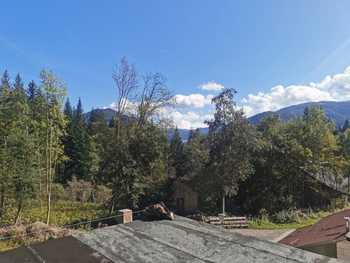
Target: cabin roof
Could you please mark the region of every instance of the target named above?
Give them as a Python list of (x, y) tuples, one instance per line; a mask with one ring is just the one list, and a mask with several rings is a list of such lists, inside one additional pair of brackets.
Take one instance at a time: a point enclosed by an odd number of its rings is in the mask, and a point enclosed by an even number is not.
[(348, 209), (343, 211), (333, 214), (322, 219), (313, 225), (299, 229), (293, 232), (289, 235), (280, 241), (280, 243), (297, 247), (302, 247), (308, 245), (320, 244), (324, 243), (337, 242), (345, 239), (345, 235), (347, 234), (345, 217), (350, 217), (350, 209)]

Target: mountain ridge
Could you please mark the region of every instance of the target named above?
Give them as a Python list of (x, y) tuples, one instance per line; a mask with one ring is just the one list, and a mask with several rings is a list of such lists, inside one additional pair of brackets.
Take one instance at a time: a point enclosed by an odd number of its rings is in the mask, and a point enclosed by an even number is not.
[[(309, 102), (288, 106), (275, 111), (268, 111), (256, 114), (248, 118), (248, 119), (253, 125), (257, 125), (264, 117), (271, 115), (276, 115), (280, 117), (282, 121), (287, 121), (294, 118), (302, 116), (304, 112), (305, 108), (313, 106), (319, 106), (323, 108), (327, 117), (334, 122), (337, 128), (341, 127), (347, 119), (350, 119), (350, 101), (322, 101), (318, 102)], [(109, 108), (104, 109), (93, 109), (95, 110), (103, 112), (107, 121), (109, 121), (113, 118), (115, 111)], [(180, 134), (181, 138), (185, 141), (187, 140), (189, 135), (190, 129), (179, 129)], [(204, 127), (199, 128), (202, 134), (208, 134), (208, 128)], [(168, 134), (169, 139), (172, 135), (174, 129), (169, 129)], [(93, 110), (84, 114), (88, 120), (90, 115)]]

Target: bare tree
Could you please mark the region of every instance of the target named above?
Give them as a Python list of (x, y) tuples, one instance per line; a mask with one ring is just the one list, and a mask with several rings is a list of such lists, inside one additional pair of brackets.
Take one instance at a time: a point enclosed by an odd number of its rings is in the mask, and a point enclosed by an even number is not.
[(139, 103), (137, 111), (138, 126), (142, 126), (154, 116), (157, 112), (160, 109), (171, 105), (173, 96), (172, 96), (165, 83), (165, 79), (159, 72), (154, 74), (147, 74), (143, 79), (143, 86), (139, 100)]
[(117, 90), (117, 100), (116, 104), (117, 118), (120, 118), (125, 112), (128, 104), (134, 91), (136, 90), (138, 86), (137, 75), (136, 71), (133, 65), (130, 65), (125, 57), (123, 57), (120, 62), (112, 76), (116, 86)]

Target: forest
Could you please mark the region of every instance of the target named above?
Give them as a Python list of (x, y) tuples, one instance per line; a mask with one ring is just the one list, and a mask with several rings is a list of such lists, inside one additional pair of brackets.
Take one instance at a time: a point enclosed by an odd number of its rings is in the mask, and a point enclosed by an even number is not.
[[(283, 211), (297, 209), (317, 209), (326, 208), (346, 198), (349, 191), (350, 139), (350, 126), (348, 121), (341, 127), (336, 127), (325, 115), (321, 107), (306, 108), (303, 116), (284, 123), (276, 116), (268, 116), (255, 126), (251, 125), (242, 110), (235, 103), (235, 89), (225, 89), (212, 100), (214, 111), (213, 118), (206, 121), (209, 131), (208, 135), (203, 135), (197, 130), (192, 130), (187, 141), (182, 141), (178, 131), (171, 121), (160, 114), (167, 107), (172, 107), (176, 102), (167, 86), (165, 77), (158, 73), (142, 75), (124, 57), (111, 75), (115, 85), (116, 112), (112, 121), (107, 122), (102, 111), (93, 110), (87, 115), (80, 99), (73, 106), (67, 97), (65, 84), (52, 71), (42, 70), (39, 83), (31, 81), (26, 85), (19, 74), (12, 80), (7, 70), (3, 73), (0, 85), (0, 224), (13, 224), (30, 220), (26, 211), (35, 208), (40, 209), (43, 221), (47, 224), (58, 221), (52, 216), (55, 204), (62, 202), (75, 202), (97, 204), (88, 209), (97, 209), (104, 214), (112, 215), (120, 208), (138, 209), (155, 202), (164, 201), (172, 208), (172, 182), (178, 178), (186, 178), (200, 195), (200, 209), (203, 213), (216, 214), (221, 211), (222, 198), (226, 200), (228, 213), (238, 213), (256, 216), (263, 214), (275, 215)], [(174, 129), (172, 137), (168, 138), (168, 129)]]

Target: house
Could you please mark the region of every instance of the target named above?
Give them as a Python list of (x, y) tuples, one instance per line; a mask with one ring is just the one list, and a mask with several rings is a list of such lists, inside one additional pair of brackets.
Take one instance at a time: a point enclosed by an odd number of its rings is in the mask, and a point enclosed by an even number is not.
[(277, 262), (293, 263), (304, 262), (338, 262), (337, 260), (282, 244), (278, 244), (230, 232), (218, 227), (177, 216), (172, 220), (166, 220), (145, 222), (141, 221), (133, 221), (128, 223), (102, 228), (89, 232), (78, 234), (73, 237), (67, 237), (62, 239), (50, 240), (44, 243), (26, 246), (6, 252), (0, 254), (0, 263), (36, 263), (40, 262), (55, 263), (67, 262), (84, 263), (93, 263), (128, 262), (132, 263), (153, 262), (199, 262), (218, 262), (222, 263), (229, 262), (252, 262), (259, 263), (266, 262), (270, 263)]
[(347, 222), (346, 218), (350, 216), (350, 209), (349, 209), (331, 215), (321, 220), (314, 225), (302, 228), (295, 231), (280, 241), (280, 243), (292, 246), (313, 252), (332, 257), (346, 260), (350, 260), (350, 242), (346, 237), (349, 232), (349, 227), (347, 227)]
[(191, 188), (190, 180), (185, 178), (177, 178), (173, 183), (173, 198), (175, 205), (175, 212), (180, 215), (190, 214), (195, 212), (198, 211), (198, 193)]

